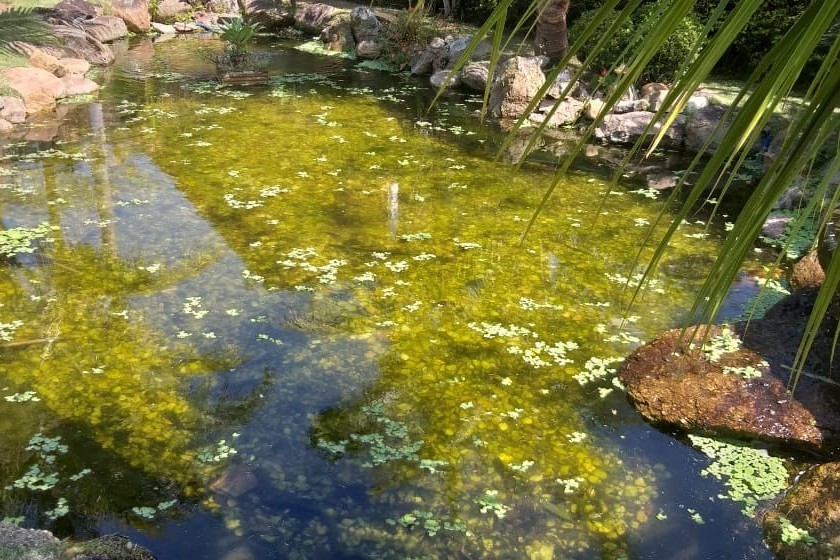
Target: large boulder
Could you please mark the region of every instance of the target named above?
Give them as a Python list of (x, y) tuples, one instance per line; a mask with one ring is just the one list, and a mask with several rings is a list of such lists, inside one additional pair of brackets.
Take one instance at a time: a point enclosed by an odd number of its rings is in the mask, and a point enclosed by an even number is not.
[(520, 117), (544, 82), (545, 78), (540, 66), (540, 61), (534, 57), (522, 57), (518, 56), (510, 59), (502, 66), (499, 73), (494, 77), (490, 93), (489, 105), (492, 114), (504, 118), (512, 119)]
[(3, 73), (9, 87), (17, 91), (23, 99), (27, 114), (53, 110), (56, 103), (56, 98), (61, 97), (64, 91), (64, 85), (61, 80), (49, 72), (40, 68), (24, 67), (7, 68)]
[(113, 14), (123, 20), (130, 31), (137, 33), (147, 33), (151, 28), (151, 23), (149, 7), (149, 0), (111, 0), (111, 9)]
[(802, 475), (776, 506), (764, 516), (763, 523), (766, 542), (778, 560), (837, 560), (840, 547), (840, 463), (825, 463), (812, 468)]
[(351, 16), (345, 12), (339, 12), (330, 20), (321, 32), (320, 39), (324, 44), (325, 50), (336, 51), (352, 51), (356, 46), (356, 42), (353, 35), (351, 25)]
[(294, 24), (295, 20), (294, 15), (287, 3), (283, 2), (269, 2), (265, 0), (246, 0), (246, 6), (245, 11), (249, 19), (262, 25), (265, 30), (276, 30)]
[(132, 542), (126, 537), (119, 535), (107, 535), (91, 540), (67, 545), (64, 549), (61, 556), (61, 560), (156, 560), (155, 556), (148, 550)]
[(820, 264), (816, 250), (810, 252), (798, 261), (794, 266), (789, 277), (789, 283), (794, 291), (798, 291), (809, 288), (819, 288), (825, 279), (825, 272)]
[(447, 57), (446, 68), (452, 68), (467, 48), (472, 40), (472, 36), (467, 35), (455, 38), (448, 42), (446, 56)]
[(477, 91), (484, 91), (486, 87), (489, 77), (489, 61), (468, 62), (461, 70), (461, 82), (470, 89)]
[(295, 15), (295, 25), (304, 32), (319, 35), (323, 29), (339, 10), (331, 6), (320, 3), (316, 3), (307, 5)]
[(622, 366), (619, 375), (627, 390), (628, 398), (645, 419), (653, 424), (718, 437), (741, 437), (792, 445), (809, 450), (821, 450), (836, 443), (835, 435), (822, 432), (813, 414), (800, 402), (791, 396), (784, 381), (770, 373), (770, 366), (763, 356), (742, 346), (739, 337), (727, 327), (709, 326), (708, 339), (703, 343), (706, 326), (700, 326), (693, 338), (679, 329), (668, 331), (656, 339), (640, 347), (630, 355)]
[(124, 20), (118, 17), (102, 15), (82, 22), (83, 29), (93, 38), (102, 43), (107, 43), (128, 36), (128, 29)]
[(0, 134), (4, 134), (9, 132), (13, 130), (14, 129), (14, 125), (10, 122), (4, 119), (0, 118)]
[(89, 19), (102, 15), (103, 11), (101, 7), (85, 0), (63, 0), (51, 8), (44, 10), (43, 15), (46, 21), (56, 24), (65, 23), (71, 23), (77, 21)]
[(366, 41), (379, 41), (383, 30), (382, 24), (379, 21), (373, 11), (369, 8), (362, 6), (357, 6), (350, 12), (350, 22), (354, 39), (359, 43)]
[(449, 78), (452, 73), (450, 70), (439, 70), (430, 77), (430, 82), (433, 87), (439, 89), (445, 85), (448, 88), (454, 88), (460, 85), (460, 74), (455, 74), (450, 80)]
[(58, 58), (40, 49), (34, 49), (29, 56), (28, 65), (32, 67), (43, 69), (59, 77), (66, 72), (60, 63)]
[(100, 65), (108, 65), (113, 63), (115, 56), (113, 51), (110, 47), (95, 39), (83, 30), (72, 26), (63, 24), (50, 26), (50, 33), (59, 40), (57, 44), (35, 47), (31, 45), (21, 45), (23, 51), (30, 55), (33, 49), (38, 48), (58, 58), (74, 58), (86, 60), (91, 64)]
[[(640, 138), (656, 114), (648, 111), (633, 111), (621, 114), (608, 114), (595, 131), (596, 138), (613, 143), (622, 144), (632, 144)], [(663, 140), (665, 146), (680, 147), (683, 138), (682, 127), (685, 120), (683, 116), (678, 116), (676, 120), (668, 130)], [(658, 122), (647, 133), (651, 136), (659, 131), (661, 126)]]
[(691, 112), (686, 119), (684, 144), (687, 150), (694, 152), (700, 152), (708, 140), (709, 143), (707, 150), (711, 152), (716, 150), (725, 132), (725, 127), (717, 128), (727, 110), (726, 107), (718, 105), (709, 105)]

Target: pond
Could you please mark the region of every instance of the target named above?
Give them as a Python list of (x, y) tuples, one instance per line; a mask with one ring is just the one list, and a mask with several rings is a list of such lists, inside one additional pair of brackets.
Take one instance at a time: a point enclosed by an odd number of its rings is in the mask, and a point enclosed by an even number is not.
[(299, 52), (291, 42), (267, 47), (272, 84), (242, 91), (217, 86), (200, 49), (219, 47), (207, 38), (181, 38), (156, 45), (138, 40), (118, 58), (98, 99), (72, 106), (56, 140), (7, 144), (0, 161), (0, 219), (5, 230), (22, 228), (0, 271), (0, 443), (0, 516), (77, 538), (119, 530), (163, 559), (374, 558), (770, 558), (755, 522), (741, 514), (741, 504), (725, 498), (723, 482), (700, 473), (711, 461), (680, 441), (647, 426), (627, 403), (615, 373), (621, 359), (641, 342), (681, 323), (720, 240), (697, 224), (686, 224), (628, 316), (626, 311), (646, 253), (639, 250), (664, 203), (634, 183), (608, 192), (603, 174), (576, 172), (564, 180), (524, 241), (519, 239), (553, 174), (549, 165), (526, 164), (518, 170), (493, 158), (500, 136), (475, 116), (481, 99), (454, 94), (426, 113), (433, 92), (423, 82), (359, 68), (353, 62)]

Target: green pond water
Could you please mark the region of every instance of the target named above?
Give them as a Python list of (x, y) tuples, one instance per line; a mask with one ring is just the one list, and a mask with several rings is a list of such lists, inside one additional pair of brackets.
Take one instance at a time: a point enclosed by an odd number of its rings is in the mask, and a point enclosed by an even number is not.
[(607, 195), (604, 176), (576, 172), (564, 180), (522, 245), (519, 238), (552, 175), (549, 167), (529, 163), (519, 170), (492, 160), (500, 136), (476, 119), (477, 99), (454, 95), (426, 114), (432, 93), (425, 83), (356, 68), (353, 62), (303, 54), (287, 44), (266, 48), (273, 84), (241, 92), (216, 86), (199, 48), (218, 48), (208, 39), (187, 39), (158, 44), (136, 43), (102, 77), (107, 86), (95, 101), (73, 105), (55, 141), (7, 143), (0, 158), (0, 218), (3, 228), (37, 228), (0, 267), (0, 489), (3, 517), (78, 538), (120, 530), (162, 558), (768, 558), (759, 531), (734, 502), (718, 498), (723, 484), (699, 473), (709, 462), (702, 454), (644, 424), (628, 405), (615, 373), (621, 359), (641, 342), (681, 322), (719, 241), (688, 223), (626, 320), (638, 252), (662, 205), (632, 183)]

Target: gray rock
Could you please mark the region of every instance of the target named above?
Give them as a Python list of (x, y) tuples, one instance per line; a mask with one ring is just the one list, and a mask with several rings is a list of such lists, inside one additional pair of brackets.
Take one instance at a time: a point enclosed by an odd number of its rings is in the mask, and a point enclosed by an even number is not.
[(436, 37), (430, 42), (429, 46), (418, 54), (411, 60), (410, 67), (410, 71), (411, 75), (427, 75), (432, 73), (435, 68), (435, 61), (445, 55), (447, 46), (445, 42), (442, 38)]
[(107, 43), (128, 36), (128, 29), (125, 22), (120, 18), (113, 16), (107, 16), (103, 15), (89, 20), (85, 20), (82, 25), (86, 33), (101, 43)]
[(468, 35), (466, 36), (462, 36), (454, 39), (447, 44), (447, 50), (446, 54), (447, 58), (446, 68), (452, 68), (454, 65), (466, 49), (473, 38)]
[(494, 78), (490, 94), (489, 105), (492, 114), (503, 118), (517, 118), (521, 116), (534, 96), (543, 84), (545, 79), (538, 60), (533, 57), (516, 57), (509, 59)]
[(350, 23), (354, 39), (359, 43), (366, 41), (379, 41), (383, 27), (372, 10), (363, 6), (357, 6), (350, 12)]
[(13, 558), (17, 560), (59, 560), (60, 541), (48, 531), (42, 530), (24, 529), (8, 524), (0, 524), (0, 558)]
[(603, 101), (599, 99), (589, 99), (585, 104), (585, 115), (588, 119), (592, 120), (596, 119), (598, 115), (605, 105)]
[(617, 102), (611, 111), (616, 114), (620, 114), (637, 111), (648, 111), (649, 103), (643, 99), (638, 100), (625, 100)]
[(489, 61), (481, 61), (477, 62), (471, 62), (465, 65), (461, 71), (461, 82), (467, 87), (473, 90), (480, 91), (484, 91), (486, 87), (489, 76)]
[[(595, 133), (596, 138), (613, 143), (624, 144), (631, 144), (637, 141), (654, 118), (654, 113), (646, 111), (634, 111), (622, 114), (611, 114), (606, 116), (601, 124), (596, 128)], [(666, 146), (677, 147), (681, 145), (683, 138), (682, 127), (685, 119), (680, 115), (675, 122), (668, 130), (663, 141)], [(650, 135), (656, 134), (661, 127), (658, 123), (648, 131)]]
[(787, 225), (792, 219), (791, 215), (779, 214), (770, 214), (762, 226), (761, 233), (764, 236), (773, 239), (780, 239), (782, 236)]
[(695, 152), (700, 152), (704, 144), (709, 141), (708, 151), (712, 151), (716, 150), (725, 132), (725, 128), (715, 131), (716, 128), (726, 112), (726, 107), (715, 105), (711, 105), (693, 112), (689, 115), (686, 121), (685, 134), (685, 148), (690, 151)]
[(320, 3), (308, 4), (304, 9), (299, 11), (295, 18), (295, 25), (304, 32), (319, 35), (323, 29), (339, 10), (331, 6)]
[(0, 118), (0, 134), (6, 133), (11, 131), (14, 127), (14, 125), (8, 121), (4, 119)]
[(568, 124), (574, 123), (580, 116), (583, 111), (584, 103), (575, 99), (570, 98), (552, 103), (543, 112), (533, 114), (528, 118), (534, 122), (540, 123), (548, 119), (547, 126), (552, 127), (559, 127)]
[(454, 88), (460, 85), (460, 74), (455, 74), (450, 81), (446, 83), (447, 78), (451, 75), (451, 70), (439, 70), (432, 75), (430, 79), (431, 85), (436, 88), (441, 88), (445, 83), (447, 88)]
[(356, 46), (356, 56), (361, 59), (372, 60), (378, 58), (381, 54), (383, 47), (382, 42), (369, 40), (360, 42)]
[(710, 106), (709, 100), (707, 97), (700, 95), (694, 95), (689, 98), (686, 104), (683, 111), (690, 114), (706, 108)]
[(665, 172), (654, 172), (646, 175), (645, 178), (646, 184), (648, 188), (658, 190), (665, 190), (676, 187), (679, 179), (671, 173)]
[[(155, 16), (155, 22), (171, 22), (181, 14), (189, 11), (193, 9), (190, 4), (181, 0), (160, 0), (157, 4)], [(152, 23), (152, 27), (155, 28), (154, 23)]]

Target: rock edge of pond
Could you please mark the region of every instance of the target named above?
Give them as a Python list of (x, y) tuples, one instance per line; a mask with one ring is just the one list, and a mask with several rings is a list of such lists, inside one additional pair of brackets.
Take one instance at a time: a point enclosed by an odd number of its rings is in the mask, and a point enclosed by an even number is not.
[[(728, 325), (701, 325), (686, 330), (672, 329), (636, 349), (625, 361), (618, 375), (627, 388), (628, 400), (649, 423), (672, 432), (764, 442), (776, 447), (807, 453), (817, 464), (794, 482), (762, 520), (766, 542), (780, 560), (839, 558), (836, 546), (840, 546), (840, 483), (840, 385), (827, 378), (840, 367), (831, 356), (837, 317), (830, 313), (819, 329), (815, 343), (794, 393), (788, 390), (790, 367), (816, 295), (816, 288), (810, 287), (790, 295), (773, 307), (760, 319)], [(740, 341), (737, 347), (724, 344), (728, 340)], [(809, 374), (815, 371), (823, 372), (826, 377)]]
[(108, 535), (82, 542), (73, 542), (63, 541), (54, 536), (50, 531), (44, 530), (21, 528), (10, 524), (0, 523), (0, 558), (14, 558), (18, 560), (157, 560), (149, 550), (132, 542), (126, 537), (119, 535)]

